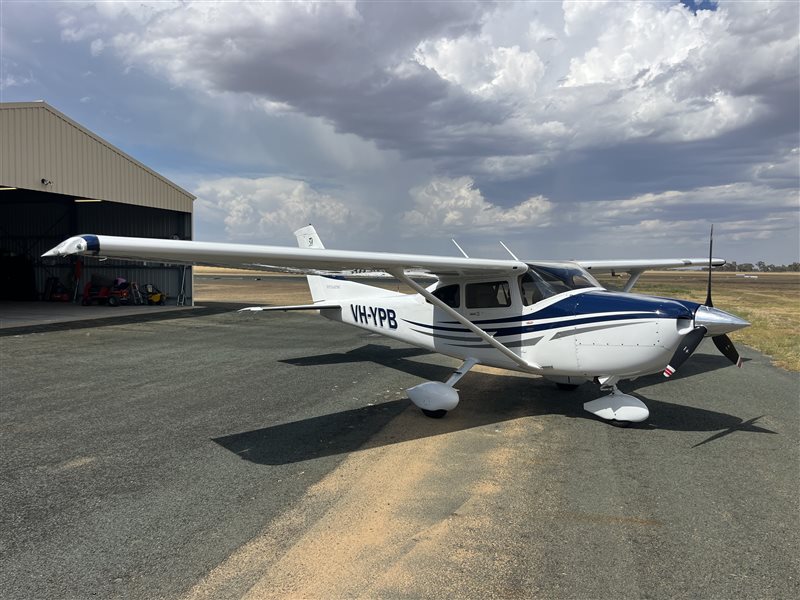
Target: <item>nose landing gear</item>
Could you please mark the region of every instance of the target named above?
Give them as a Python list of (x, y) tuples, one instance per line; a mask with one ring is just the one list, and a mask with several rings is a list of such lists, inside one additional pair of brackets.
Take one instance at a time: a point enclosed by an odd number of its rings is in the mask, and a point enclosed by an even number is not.
[(601, 390), (610, 390), (611, 393), (592, 401), (584, 403), (584, 409), (592, 414), (621, 426), (644, 421), (649, 417), (649, 410), (645, 404), (636, 397), (620, 392), (616, 385), (617, 377), (600, 379)]

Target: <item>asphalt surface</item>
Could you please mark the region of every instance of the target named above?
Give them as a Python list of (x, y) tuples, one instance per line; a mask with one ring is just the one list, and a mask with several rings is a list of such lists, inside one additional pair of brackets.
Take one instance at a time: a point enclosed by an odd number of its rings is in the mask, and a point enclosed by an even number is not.
[(402, 390), (427, 379), (444, 380), (456, 362), (305, 314), (234, 314), (217, 309), (158, 320), (14, 333), (0, 337), (0, 598), (183, 598), (299, 597), (790, 598), (800, 596), (800, 377), (772, 367), (763, 355), (744, 347), (745, 368), (737, 371), (705, 343), (672, 380), (651, 377), (619, 386), (642, 399), (652, 412), (648, 424), (625, 429), (607, 424), (582, 411), (581, 404), (599, 395), (594, 385), (563, 393), (543, 379), (474, 371), (460, 381), (461, 405), (442, 420), (425, 419), (407, 400)]

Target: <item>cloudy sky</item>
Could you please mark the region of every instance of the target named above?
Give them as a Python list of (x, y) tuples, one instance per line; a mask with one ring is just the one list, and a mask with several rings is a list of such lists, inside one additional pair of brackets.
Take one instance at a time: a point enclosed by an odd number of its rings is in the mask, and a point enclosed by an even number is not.
[(329, 247), (453, 254), (452, 236), (473, 256), (502, 257), (501, 239), (520, 256), (535, 258), (620, 258), (704, 255), (710, 223), (716, 223), (716, 254), (732, 260), (783, 263), (799, 260), (800, 198), (800, 2), (769, 2), (469, 2), (59, 2), (0, 0), (0, 100), (9, 102), (42, 99), (195, 194), (195, 239), (293, 244), (292, 229), (313, 222)]

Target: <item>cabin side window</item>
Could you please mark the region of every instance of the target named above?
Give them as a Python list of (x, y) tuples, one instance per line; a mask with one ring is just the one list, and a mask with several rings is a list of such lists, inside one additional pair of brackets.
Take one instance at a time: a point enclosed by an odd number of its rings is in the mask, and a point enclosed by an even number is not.
[(448, 285), (438, 288), (432, 292), (432, 295), (443, 302), (443, 303), (452, 308), (460, 308), (460, 287), (457, 283), (452, 285)]
[(469, 284), (465, 285), (466, 303), (467, 308), (496, 308), (507, 307), (511, 305), (511, 298), (510, 287), (507, 281), (497, 281), (493, 282), (485, 282)]

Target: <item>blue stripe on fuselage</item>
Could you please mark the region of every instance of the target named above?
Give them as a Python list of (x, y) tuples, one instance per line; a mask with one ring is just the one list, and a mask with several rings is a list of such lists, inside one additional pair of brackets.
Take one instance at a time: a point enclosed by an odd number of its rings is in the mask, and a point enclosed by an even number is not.
[[(567, 297), (540, 310), (525, 314), (508, 317), (472, 321), (477, 325), (519, 322), (523, 321), (570, 317), (577, 317), (584, 315), (611, 312), (638, 312), (649, 313), (659, 318), (691, 319), (698, 304), (692, 302), (619, 292), (612, 292), (601, 290), (595, 290)], [(442, 321), (447, 324), (456, 324), (458, 321)]]
[[(538, 311), (526, 314), (509, 317), (474, 321), (475, 324), (498, 337), (502, 336), (515, 335), (592, 323), (616, 321), (652, 319), (692, 319), (696, 307), (694, 303), (627, 293), (596, 290), (567, 297)], [(467, 328), (447, 326), (458, 324), (454, 321), (443, 321), (443, 325), (432, 325), (405, 320), (410, 324), (429, 328), (435, 331), (467, 332)], [(548, 323), (537, 323), (508, 327), (486, 327), (486, 325), (506, 323), (510, 324), (525, 321), (537, 321), (556, 318), (561, 320)]]
[[(647, 319), (662, 318), (653, 312), (641, 312), (643, 313), (621, 315), (617, 314), (599, 315), (587, 317), (567, 319), (555, 322), (533, 324), (513, 327), (484, 327), (483, 329), (488, 333), (498, 337), (513, 335), (519, 335), (539, 331), (543, 331), (558, 328), (562, 328), (590, 323), (597, 323), (611, 321), (640, 320)], [(408, 323), (416, 326), (429, 328), (435, 331), (469, 332), (468, 328), (450, 327), (426, 324), (403, 319)]]

